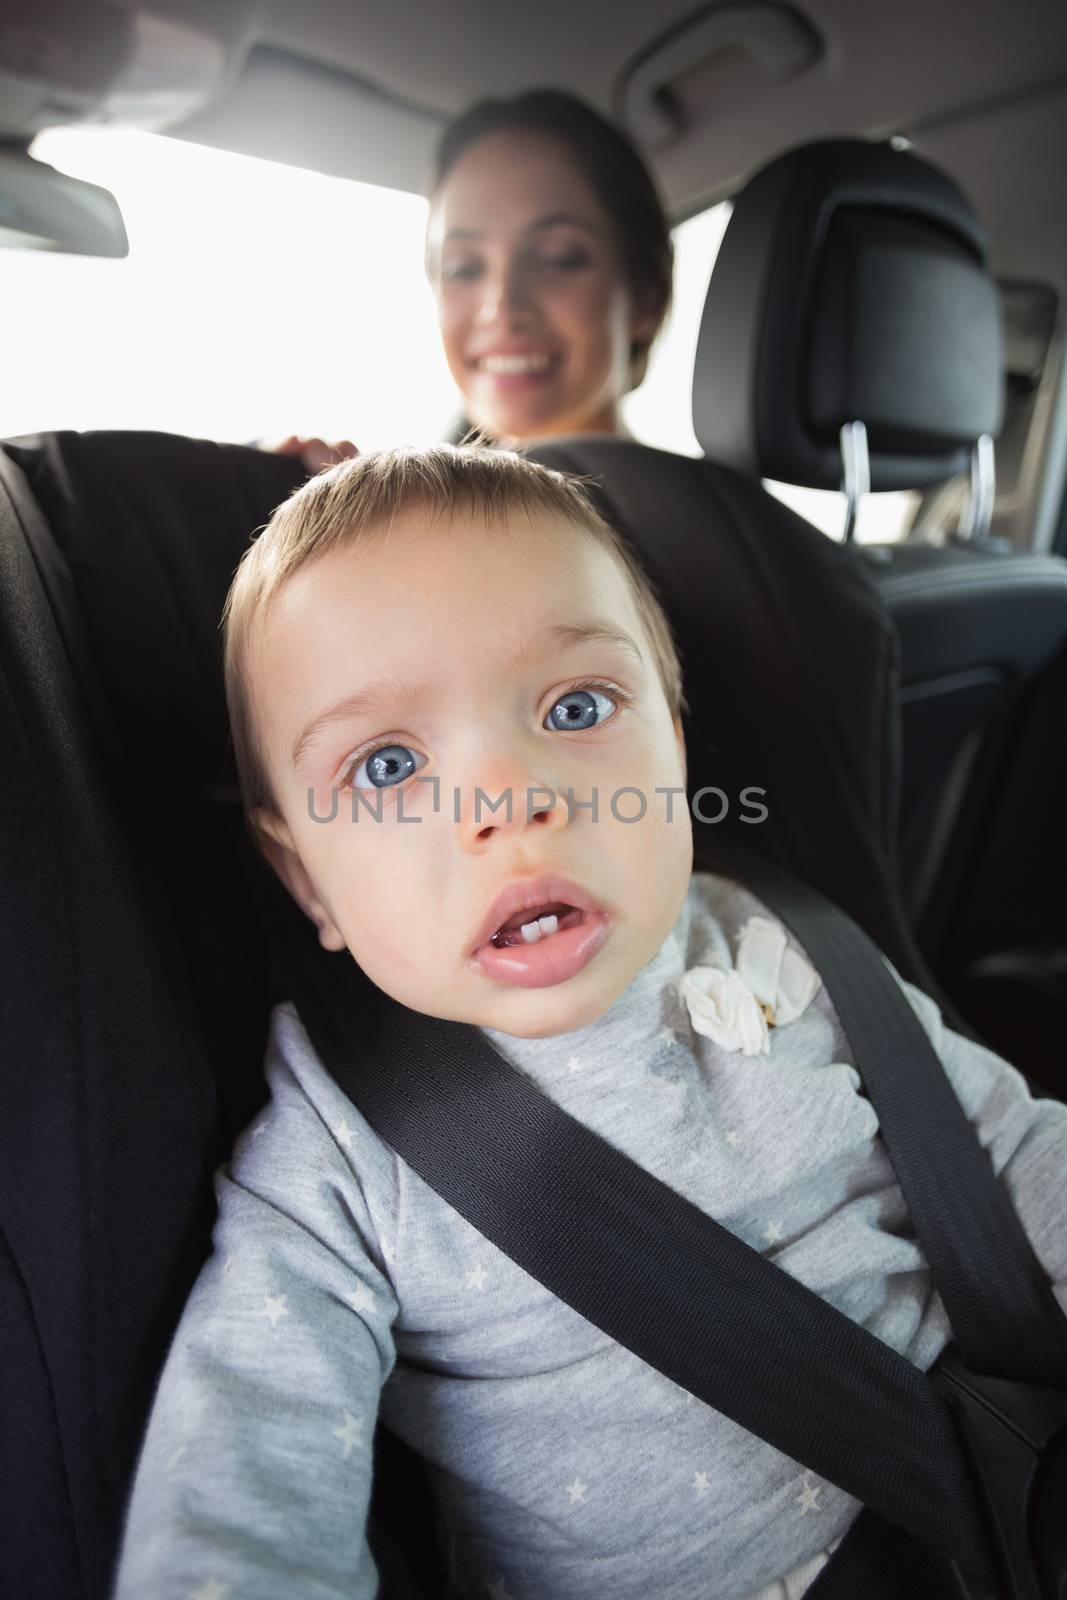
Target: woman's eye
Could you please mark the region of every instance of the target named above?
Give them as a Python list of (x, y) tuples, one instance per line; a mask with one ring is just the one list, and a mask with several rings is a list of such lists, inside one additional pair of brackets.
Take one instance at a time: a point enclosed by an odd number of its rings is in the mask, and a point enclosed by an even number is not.
[(582, 269), (590, 264), (590, 258), (583, 252), (575, 251), (542, 257), (543, 264), (554, 270), (570, 271)]
[(577, 689), (565, 693), (555, 702), (544, 723), (545, 728), (557, 730), (574, 729), (582, 730), (597, 725), (616, 709), (616, 702), (602, 692), (591, 689)]
[(386, 745), (374, 750), (357, 765), (349, 770), (345, 783), (356, 789), (371, 788), (381, 789), (397, 785), (418, 770), (418, 763), (424, 763), (424, 758), (418, 757), (407, 747), (400, 745)]
[(444, 281), (469, 281), (476, 277), (480, 269), (480, 263), (475, 260), (445, 262), (441, 270), (441, 276)]

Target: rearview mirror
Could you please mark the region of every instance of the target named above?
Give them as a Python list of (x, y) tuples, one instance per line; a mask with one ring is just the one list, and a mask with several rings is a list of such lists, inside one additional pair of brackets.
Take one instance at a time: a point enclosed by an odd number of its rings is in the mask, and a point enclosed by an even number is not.
[(118, 203), (110, 192), (90, 183), (61, 174), (52, 167), (31, 157), (21, 145), (0, 145), (0, 247), (49, 250), (76, 254), (120, 258), (128, 254), (127, 234)]

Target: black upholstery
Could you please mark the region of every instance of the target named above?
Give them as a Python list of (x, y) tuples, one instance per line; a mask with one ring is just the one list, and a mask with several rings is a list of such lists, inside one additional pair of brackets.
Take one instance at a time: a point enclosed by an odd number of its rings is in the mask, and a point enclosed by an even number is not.
[(943, 874), (960, 818), (963, 797), (981, 762), (991, 759), (993, 739), (1008, 729), (1024, 685), (1033, 681), (1067, 640), (1067, 564), (1061, 558), (962, 546), (903, 545), (869, 548), (863, 552), (900, 635), (902, 726), (900, 839), (901, 866), (911, 917), (934, 945), (947, 896)]
[[(0, 1038), (5, 1114), (0, 1120), (0, 1344), (5, 1382), (5, 1426), (0, 1454), (0, 1593), (30, 1600), (106, 1595), (122, 1507), (151, 1391), (181, 1306), (206, 1253), (214, 1210), (210, 1174), (264, 1096), (261, 1069), (267, 1002), (265, 961), (234, 881), (236, 866), (201, 790), (224, 771), (225, 727), (220, 723), (210, 610), (247, 533), (293, 480), (291, 464), (265, 463), (276, 486), (256, 494), (215, 446), (188, 447), (218, 466), (206, 476), (216, 502), (197, 538), (188, 500), (167, 493), (164, 453), (133, 437), (96, 449), (72, 437), (20, 452), (50, 507), (59, 550), (17, 465), (0, 454), (0, 746), (3, 985)], [(140, 488), (156, 503), (147, 517), (136, 499)]]
[[(274, 987), (241, 863), (248, 858), (229, 767), (216, 624), (232, 569), (249, 536), (298, 478), (294, 463), (251, 451), (147, 434), (63, 435), (19, 442), (0, 458), (0, 706), (4, 987), (0, 993), (0, 1141), (0, 1346), (13, 1404), (0, 1448), (0, 1592), (28, 1600), (105, 1600), (133, 1464), (156, 1378), (185, 1296), (210, 1247), (213, 1171), (264, 1098), (260, 1053)], [(683, 547), (697, 530), (654, 518), (647, 456), (634, 445), (601, 443), (624, 487), (619, 506), (643, 529), (636, 541), (661, 583), (695, 681), (689, 735), (693, 783), (766, 786), (769, 823), (740, 829), (745, 842), (803, 870), (846, 903), (908, 974), (920, 975), (892, 885), (894, 636), (865, 577), (848, 556), (780, 507), (771, 542), (753, 508), (763, 491), (728, 472), (670, 457), (659, 466), (688, 473), (715, 513), (695, 568)], [(425, 1529), (415, 1479), (403, 1463), (403, 1492), (391, 1500), (400, 1529)]]
[(969, 447), (980, 434), (999, 431), (1002, 400), (999, 314), (983, 229), (959, 189), (941, 172), (909, 153), (852, 139), (811, 144), (789, 152), (762, 169), (736, 198), (715, 265), (700, 331), (694, 377), (693, 416), (696, 435), (708, 457), (752, 475), (832, 490), (841, 482), (840, 427), (858, 418), (868, 429), (873, 490), (916, 487), (945, 479), (966, 467)]
[(1067, 875), (1067, 655), (1067, 648), (1023, 692), (979, 814), (967, 817), (972, 831), (960, 866), (951, 855), (946, 870), (954, 872), (955, 890), (943, 925), (936, 931), (945, 951), (941, 962), (959, 1000), (983, 1035), (996, 1049), (1026, 1063), (1028, 1070), (1062, 1099), (1067, 1099), (1067, 1064), (1062, 1043), (1067, 1010), (1067, 927), (1064, 914), (1064, 886)]

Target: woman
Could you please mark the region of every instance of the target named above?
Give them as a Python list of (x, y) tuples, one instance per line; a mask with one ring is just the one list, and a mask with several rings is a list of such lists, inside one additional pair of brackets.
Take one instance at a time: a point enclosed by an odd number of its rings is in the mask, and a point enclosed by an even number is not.
[[(465, 417), (457, 438), (473, 427), (507, 445), (568, 433), (625, 434), (619, 403), (644, 377), (650, 347), (666, 315), (671, 294), (672, 248), (667, 221), (648, 170), (625, 137), (589, 107), (565, 93), (539, 89), (508, 100), (487, 100), (472, 107), (447, 128), (437, 150), (431, 193), (426, 266), (435, 292), (445, 355), (464, 402)], [(291, 438), (280, 449), (302, 454), (310, 471), (355, 452), (353, 445)]]

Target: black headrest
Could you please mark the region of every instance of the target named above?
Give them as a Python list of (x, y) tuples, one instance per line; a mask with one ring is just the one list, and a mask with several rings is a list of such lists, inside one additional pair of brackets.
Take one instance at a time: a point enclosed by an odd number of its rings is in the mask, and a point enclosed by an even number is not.
[(999, 431), (1002, 404), (1000, 316), (984, 230), (959, 188), (943, 172), (909, 152), (861, 141), (843, 140), (814, 143), (776, 158), (738, 194), (713, 272), (698, 342), (693, 395), (694, 428), (706, 455), (747, 473), (812, 487), (841, 487), (840, 427), (861, 420), (868, 430), (872, 490), (920, 487), (949, 477), (966, 467), (970, 448), (980, 435)]

